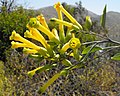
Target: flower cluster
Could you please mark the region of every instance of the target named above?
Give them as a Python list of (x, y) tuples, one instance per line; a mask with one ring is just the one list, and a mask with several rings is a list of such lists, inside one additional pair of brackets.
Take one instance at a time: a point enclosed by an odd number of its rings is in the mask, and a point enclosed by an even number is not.
[[(58, 14), (58, 19), (56, 18), (51, 18), (50, 20), (51, 22), (59, 24), (59, 30), (54, 29), (50, 30), (43, 15), (42, 14), (38, 16), (35, 18), (30, 18), (30, 19), (27, 25), (28, 30), (24, 33), (24, 39), (22, 36), (14, 31), (13, 30), (11, 37), (10, 35), (10, 40), (15, 40), (10, 43), (12, 44), (11, 48), (16, 48), (23, 47), (23, 52), (30, 54), (34, 54), (38, 53), (42, 56), (46, 58), (54, 57), (58, 54), (64, 54), (69, 48), (71, 49), (73, 53), (73, 57), (74, 57), (79, 60), (79, 56), (80, 55), (76, 56), (78, 48), (79, 48), (81, 44), (79, 39), (75, 37), (75, 32), (79, 30), (82, 30), (82, 26), (66, 11), (60, 3), (61, 2), (59, 2), (55, 4), (54, 7), (56, 10)], [(41, 46), (39, 46), (26, 39), (25, 38), (30, 38), (35, 40), (41, 43)], [(72, 22), (63, 21), (63, 19), (62, 14), (66, 15), (66, 17)], [(67, 28), (67, 32), (64, 32), (64, 26), (68, 27)], [(43, 32), (48, 38), (47, 40), (42, 34)], [(55, 50), (54, 51), (54, 46), (55, 48)], [(53, 44), (50, 43), (52, 42)], [(57, 52), (55, 51), (56, 50), (57, 50)]]

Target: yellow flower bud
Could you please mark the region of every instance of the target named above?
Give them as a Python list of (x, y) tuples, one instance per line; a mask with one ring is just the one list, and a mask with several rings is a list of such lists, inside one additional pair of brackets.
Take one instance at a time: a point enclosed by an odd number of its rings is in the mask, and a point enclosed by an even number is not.
[(89, 31), (92, 25), (92, 22), (90, 16), (86, 16), (86, 20), (83, 26), (86, 31)]
[(54, 28), (53, 30), (52, 28), (52, 33), (55, 35), (58, 40), (59, 40), (59, 38), (57, 30)]

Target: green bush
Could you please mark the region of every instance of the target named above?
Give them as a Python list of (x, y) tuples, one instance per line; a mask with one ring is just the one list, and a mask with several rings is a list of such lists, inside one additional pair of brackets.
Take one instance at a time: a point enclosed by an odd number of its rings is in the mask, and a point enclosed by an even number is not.
[(5, 59), (5, 53), (4, 55), (5, 50), (9, 48), (10, 47), (10, 43), (9, 38), (10, 35), (13, 30), (18, 30), (16, 31), (22, 35), (23, 35), (23, 33), (26, 29), (26, 25), (28, 21), (29, 17), (28, 14), (30, 13), (26, 11), (22, 8), (24, 7), (17, 7), (15, 10), (9, 13), (8, 13), (5, 11), (4, 10), (1, 14), (0, 12), (0, 59), (4, 61)]

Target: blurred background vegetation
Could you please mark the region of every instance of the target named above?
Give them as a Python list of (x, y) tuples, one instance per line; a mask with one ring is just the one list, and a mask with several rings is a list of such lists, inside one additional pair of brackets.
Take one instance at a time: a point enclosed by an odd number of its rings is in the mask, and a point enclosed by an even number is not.
[[(40, 10), (24, 9), (23, 6), (19, 6), (13, 1), (15, 0), (0, 0), (1, 5), (0, 6), (0, 96), (39, 96), (36, 91), (38, 90), (39, 86), (43, 85), (47, 80), (53, 76), (55, 70), (56, 73), (61, 69), (57, 68), (56, 68), (50, 71), (44, 72), (39, 74), (35, 74), (33, 78), (31, 78), (27, 76), (27, 72), (49, 62), (44, 61), (40, 62), (38, 62), (32, 58), (28, 58), (28, 55), (22, 53), (21, 49), (14, 50), (10, 48), (10, 42), (9, 37), (11, 34), (13, 30), (14, 30), (23, 36), (23, 34), (26, 30), (26, 25), (31, 17), (34, 17), (42, 13), (41, 12)], [(117, 62), (112, 60), (110, 60), (110, 56), (112, 56), (116, 50), (110, 50), (104, 55), (100, 56), (98, 56), (102, 54), (98, 53), (94, 54), (94, 55), (99, 57), (96, 59), (91, 61), (90, 59), (92, 58), (93, 54), (91, 54), (91, 56), (87, 61), (86, 66), (85, 68), (77, 69), (73, 71), (71, 71), (69, 76), (67, 77), (61, 77), (52, 85), (51, 85), (43, 95), (44, 96), (119, 96), (120, 94), (120, 66), (118, 60)], [(87, 10), (82, 6), (82, 2), (77, 2), (75, 7), (74, 5), (74, 7), (64, 2), (62, 4), (67, 11), (81, 24), (84, 24), (85, 20), (85, 18), (88, 14)], [(79, 39), (83, 42), (89, 41), (98, 40), (99, 38), (93, 35), (85, 34), (78, 34)], [(90, 30), (94, 32), (96, 32), (100, 34), (104, 34), (103, 31), (106, 31), (99, 25), (98, 21), (94, 20), (92, 26)], [(54, 27), (58, 28), (58, 26), (52, 23), (47, 20), (50, 28), (51, 30)], [(64, 20), (68, 21), (68, 20), (64, 15)], [(81, 16), (78, 18), (79, 14)]]

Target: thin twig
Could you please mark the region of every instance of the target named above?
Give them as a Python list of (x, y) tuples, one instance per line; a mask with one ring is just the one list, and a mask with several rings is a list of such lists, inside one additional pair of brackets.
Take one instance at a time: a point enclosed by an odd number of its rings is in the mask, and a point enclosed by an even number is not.
[[(111, 51), (116, 48), (120, 48), (120, 46), (111, 46), (111, 48), (109, 47), (104, 48), (103, 50), (109, 49), (108, 50), (102, 53), (98, 56), (92, 59), (90, 59), (89, 63), (95, 60), (96, 59), (101, 57), (105, 54)], [(87, 60), (87, 62), (88, 62), (88, 61)]]
[(102, 43), (111, 42), (108, 40), (104, 40), (100, 41), (95, 41), (82, 43), (82, 45), (85, 45), (97, 43), (98, 44)]
[(115, 44), (120, 44), (120, 42), (116, 41), (112, 39), (107, 35), (106, 35), (108, 40), (110, 41), (108, 42), (117, 43)]

